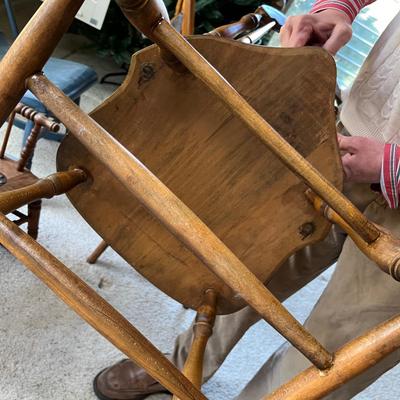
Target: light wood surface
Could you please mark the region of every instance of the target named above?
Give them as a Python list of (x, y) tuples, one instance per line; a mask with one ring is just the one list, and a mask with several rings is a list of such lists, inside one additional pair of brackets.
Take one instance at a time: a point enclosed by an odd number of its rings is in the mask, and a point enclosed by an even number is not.
[[(154, 173), (207, 224), (262, 282), (268, 281), (276, 268), (295, 250), (322, 238), (328, 232), (329, 224), (315, 212), (304, 196), (305, 186), (236, 118), (224, 106), (203, 84), (189, 74), (174, 73), (162, 62), (156, 47), (141, 50), (134, 58), (128, 78), (115, 95), (92, 114), (93, 118), (106, 129)], [(239, 43), (206, 37), (195, 37), (192, 42), (281, 134), (339, 188), (341, 184), (341, 168), (337, 150), (333, 108), (334, 78), (330, 62), (316, 49), (286, 50), (244, 45)], [(245, 303), (212, 273), (129, 194), (122, 184), (73, 137), (69, 136), (60, 146), (58, 163), (61, 170), (71, 165), (83, 164), (94, 178), (92, 187), (69, 192), (70, 199), (84, 217), (109, 244), (142, 274), (162, 290), (195, 311), (201, 304), (204, 291), (213, 287), (219, 294), (218, 313), (230, 313), (242, 307)], [(150, 66), (155, 74), (144, 80), (143, 70)], [(180, 284), (174, 284), (178, 275)]]
[[(59, 118), (84, 147), (109, 169), (118, 181), (166, 227), (168, 231), (184, 244), (234, 293), (242, 298), (279, 332), (286, 338), (319, 368), (324, 369), (330, 366), (332, 357), (315, 338), (306, 331), (301, 325), (282, 305), (262, 283), (209, 228), (190, 209), (135, 157), (129, 152), (105, 130), (86, 114), (59, 89), (42, 75), (35, 75), (27, 81), (29, 88), (52, 113)], [(199, 282), (193, 281), (193, 273), (187, 269), (183, 275), (173, 275), (172, 287), (181, 287), (175, 283), (185, 277), (191, 283), (193, 288), (198, 288)], [(173, 269), (167, 270), (163, 273), (171, 280)], [(88, 159), (82, 159), (76, 165), (86, 165)], [(96, 219), (103, 219), (100, 212)], [(127, 201), (132, 201), (128, 193)]]
[[(190, 349), (182, 371), (185, 376), (194, 384), (194, 386), (200, 389), (203, 381), (203, 366), (205, 351), (208, 340), (212, 334), (216, 315), (217, 294), (212, 290), (208, 290), (204, 295), (204, 302), (197, 311), (195, 320), (193, 326), (193, 337)], [(178, 396), (173, 396), (172, 400), (179, 400)]]

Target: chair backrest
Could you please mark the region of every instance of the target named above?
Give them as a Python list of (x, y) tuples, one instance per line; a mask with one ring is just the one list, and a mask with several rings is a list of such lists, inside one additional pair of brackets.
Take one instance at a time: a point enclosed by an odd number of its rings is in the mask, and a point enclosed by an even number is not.
[[(127, 79), (119, 90), (92, 114), (93, 118), (134, 154), (199, 216), (260, 280), (267, 281), (282, 262), (297, 249), (322, 238), (330, 227), (327, 221), (316, 213), (305, 197), (306, 186), (274, 156), (223, 105), (202, 83), (191, 75), (172, 72), (162, 60), (156, 47), (152, 46), (135, 55)], [(336, 145), (333, 104), (335, 81), (333, 62), (319, 49), (301, 49), (296, 52), (241, 44), (234, 41), (207, 37), (195, 37), (191, 42), (282, 135), (339, 189), (341, 184), (341, 168)], [(243, 306), (243, 301), (234, 293), (140, 205), (103, 166), (71, 136), (61, 144), (58, 154), (58, 167), (61, 171), (69, 165), (84, 165), (94, 179), (91, 187), (77, 187), (68, 194), (73, 204), (98, 233), (137, 270), (162, 290), (187, 306), (196, 309), (199, 305), (206, 289), (214, 288), (219, 295), (218, 313), (229, 313)]]

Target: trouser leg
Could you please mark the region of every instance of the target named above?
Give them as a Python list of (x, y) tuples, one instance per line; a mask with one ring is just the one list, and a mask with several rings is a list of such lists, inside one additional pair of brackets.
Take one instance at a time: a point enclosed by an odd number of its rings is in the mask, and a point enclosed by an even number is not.
[[(330, 351), (334, 351), (350, 340), (360, 335), (380, 323), (400, 313), (400, 283), (381, 271), (378, 267), (356, 248), (351, 239), (347, 239), (344, 246), (335, 271), (328, 285), (305, 323), (305, 327)], [(310, 365), (309, 361), (290, 345), (286, 344), (275, 352), (248, 384), (236, 400), (259, 400), (264, 395), (274, 390)], [(400, 353), (397, 351), (363, 374), (355, 378), (325, 398), (331, 400), (341, 400), (350, 399), (376, 380), (379, 376), (392, 367), (399, 361)], [(390, 230), (395, 236), (400, 236), (400, 212), (389, 209), (381, 203), (374, 202), (366, 210), (367, 217)]]

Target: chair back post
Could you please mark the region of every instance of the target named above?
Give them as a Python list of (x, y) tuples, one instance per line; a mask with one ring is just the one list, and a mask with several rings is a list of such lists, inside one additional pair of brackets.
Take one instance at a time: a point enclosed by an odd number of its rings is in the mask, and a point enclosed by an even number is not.
[(34, 124), (32, 129), (21, 151), (20, 158), (18, 162), (17, 171), (23, 172), (28, 162), (31, 158), (43, 127), (49, 131), (54, 132), (58, 132), (60, 128), (59, 124), (49, 119), (44, 115), (38, 112), (32, 108), (25, 105), (20, 102), (15, 109), (17, 113), (29, 120), (31, 120)]
[(183, 13), (182, 30), (182, 34), (185, 36), (192, 35), (194, 34), (195, 24), (195, 0), (183, 0), (183, 8), (182, 6)]
[(0, 159), (3, 159), (5, 155), (5, 153), (9, 139), (11, 132), (12, 127), (15, 119), (16, 111), (17, 110), (13, 110), (9, 117), (7, 122), (7, 126), (5, 134), (0, 152)]

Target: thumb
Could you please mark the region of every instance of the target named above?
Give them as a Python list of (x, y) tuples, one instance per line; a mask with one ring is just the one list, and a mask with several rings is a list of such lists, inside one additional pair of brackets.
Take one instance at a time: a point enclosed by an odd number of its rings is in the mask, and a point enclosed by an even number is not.
[(329, 38), (325, 43), (323, 47), (326, 50), (332, 55), (334, 55), (351, 39), (352, 35), (352, 30), (350, 25), (346, 23), (339, 23), (335, 25)]
[(352, 179), (352, 161), (353, 161), (355, 156), (348, 153), (342, 157), (342, 165), (346, 181), (351, 181)]

